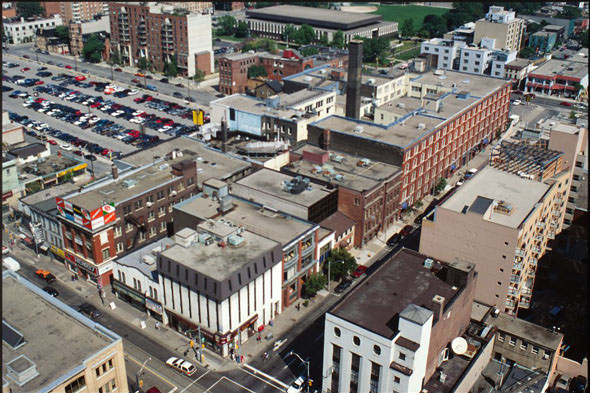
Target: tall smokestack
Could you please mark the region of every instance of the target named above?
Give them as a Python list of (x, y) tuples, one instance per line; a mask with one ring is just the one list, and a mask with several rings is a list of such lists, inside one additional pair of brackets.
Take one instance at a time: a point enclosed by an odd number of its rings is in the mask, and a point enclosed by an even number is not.
[(118, 167), (114, 164), (113, 163), (111, 167), (112, 171), (112, 175), (113, 179), (117, 179), (118, 177)]
[(362, 55), (362, 41), (358, 40), (351, 40), (348, 46), (349, 56), (348, 71), (348, 75), (346, 89), (346, 106), (345, 111), (346, 117), (357, 119), (360, 119), (360, 101), (361, 97), (360, 93), (361, 85)]
[(225, 121), (226, 120), (221, 120), (221, 130), (222, 136), (221, 134), (222, 142), (222, 152), (224, 153), (226, 152), (227, 134), (227, 127)]

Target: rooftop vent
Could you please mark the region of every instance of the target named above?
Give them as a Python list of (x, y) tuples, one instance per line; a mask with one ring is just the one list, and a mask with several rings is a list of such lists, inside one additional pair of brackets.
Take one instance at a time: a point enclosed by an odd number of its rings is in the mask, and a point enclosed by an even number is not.
[(403, 109), (404, 107), (405, 109), (405, 104), (403, 103), (398, 103), (397, 106), (398, 107)]
[(2, 331), (2, 335), (3, 341), (9, 345), (12, 349), (16, 349), (25, 344), (24, 336), (14, 328), (7, 323), (8, 322), (3, 321)]
[(430, 258), (426, 258), (424, 261), (424, 267), (428, 268), (428, 269), (432, 268), (434, 261), (434, 260)]
[(374, 78), (371, 78), (367, 80), (367, 83), (370, 85), (375, 85), (376, 81)]
[(345, 178), (344, 177), (342, 174), (338, 174), (334, 176), (334, 180), (337, 181), (341, 181)]
[(132, 179), (127, 179), (129, 180), (124, 180), (122, 183), (124, 187), (129, 189), (135, 187), (136, 183), (137, 183), (136, 181)]
[(353, 131), (356, 133), (362, 133), (363, 131), (363, 127), (361, 126), (356, 126)]
[(340, 163), (343, 162), (344, 158), (343, 156), (339, 155), (335, 155), (331, 157), (332, 161)]
[(419, 123), (417, 126), (418, 129), (423, 129), (427, 126), (423, 123)]
[(292, 194), (299, 194), (305, 190), (309, 188), (309, 182), (310, 182), (308, 178), (304, 178), (300, 176), (298, 176), (289, 181), (285, 181), (283, 185), (283, 190)]
[(142, 262), (147, 265), (151, 266), (155, 265), (156, 261), (154, 257), (155, 256), (149, 255), (144, 255), (142, 258)]
[(5, 364), (7, 373), (7, 377), (14, 381), (14, 382), (20, 386), (24, 385), (39, 375), (39, 373), (36, 368), (36, 364), (32, 361), (26, 355), (21, 355), (13, 360)]
[(363, 167), (367, 167), (370, 166), (371, 162), (370, 159), (365, 158), (358, 161), (357, 166)]

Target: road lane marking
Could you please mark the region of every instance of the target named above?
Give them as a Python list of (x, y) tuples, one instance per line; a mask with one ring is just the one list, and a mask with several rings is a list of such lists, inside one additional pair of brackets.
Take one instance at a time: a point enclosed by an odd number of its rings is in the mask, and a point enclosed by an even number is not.
[(203, 377), (209, 373), (210, 371), (211, 370), (207, 370), (207, 371), (196, 379), (194, 380), (182, 390), (179, 392), (182, 393), (187, 390), (187, 389), (198, 381)]
[[(283, 389), (281, 390), (287, 389), (289, 385), (287, 385), (275, 378), (270, 375), (263, 372), (247, 364), (244, 364), (243, 367), (240, 367), (241, 370), (251, 375), (252, 375), (266, 383), (276, 388), (276, 386), (275, 386), (269, 382), (264, 380), (257, 375), (258, 374), (262, 375), (263, 376), (269, 380), (275, 383)], [(244, 369), (246, 368), (252, 371), (251, 372)]]
[[(177, 388), (175, 384), (167, 379), (167, 378), (161, 375), (160, 374), (149, 367), (144, 365), (144, 369), (149, 371), (153, 374), (167, 383), (171, 386), (175, 387), (174, 388), (170, 393), (174, 392)], [(137, 364), (137, 365), (142, 366), (143, 362), (141, 362), (134, 358), (130, 355), (129, 354), (125, 354), (125, 358), (129, 360), (131, 360)]]
[(253, 393), (257, 393), (256, 392), (242, 385), (235, 381), (224, 376), (223, 376), (207, 389), (204, 393), (206, 393), (210, 391), (213, 388), (220, 382), (224, 380), (226, 380), (235, 384), (246, 391)]

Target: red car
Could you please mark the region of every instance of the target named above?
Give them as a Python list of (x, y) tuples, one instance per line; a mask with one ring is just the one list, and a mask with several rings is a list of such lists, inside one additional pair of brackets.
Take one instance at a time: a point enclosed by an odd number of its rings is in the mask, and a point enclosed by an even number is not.
[(57, 142), (55, 140), (49, 139), (47, 142), (52, 145), (57, 145)]
[(108, 149), (105, 148), (101, 153), (101, 155), (106, 157), (107, 156), (108, 156), (111, 151), (112, 153), (112, 150)]
[(92, 109), (93, 108), (96, 108), (102, 105), (99, 103), (94, 103), (90, 105)]
[(29, 71), (31, 69), (28, 67), (23, 67), (21, 70), (21, 72)]
[(73, 67), (69, 65), (65, 65), (65, 68), (68, 69), (72, 69)]
[(563, 106), (571, 107), (572, 105), (572, 103), (568, 102), (560, 102), (560, 105)]
[(410, 225), (405, 225), (399, 233), (403, 236), (405, 237), (409, 235), (413, 229), (414, 228)]
[(84, 154), (81, 150), (77, 150), (73, 152), (75, 154), (79, 156), (82, 156)]
[(44, 83), (45, 82), (40, 80), (36, 82), (35, 81), (35, 85), (43, 85)]
[(86, 80), (86, 77), (84, 76), (79, 75), (81, 76), (76, 76), (75, 79), (77, 81), (82, 81)]
[(364, 274), (366, 272), (367, 268), (367, 266), (359, 265), (356, 270), (352, 273), (353, 277), (357, 278)]
[(152, 96), (148, 96), (144, 99), (147, 101), (152, 101), (153, 99), (153, 97)]
[(76, 115), (81, 116), (82, 114), (83, 113), (79, 110), (75, 112)]
[(134, 102), (139, 103), (143, 103), (145, 100), (142, 98), (138, 97), (134, 99)]
[(135, 78), (130, 81), (133, 83), (137, 83), (135, 84), (140, 83), (139, 79)]
[(37, 103), (41, 103), (46, 100), (43, 98), (38, 98), (34, 101)]
[(141, 133), (137, 130), (132, 130), (127, 133), (127, 134), (135, 138), (139, 138), (140, 134)]

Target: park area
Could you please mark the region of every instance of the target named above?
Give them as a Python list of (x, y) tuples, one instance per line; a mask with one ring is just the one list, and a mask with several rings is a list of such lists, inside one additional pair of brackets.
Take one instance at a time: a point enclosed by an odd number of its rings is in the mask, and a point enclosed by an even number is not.
[(372, 13), (382, 15), (385, 21), (391, 21), (399, 23), (401, 25), (404, 20), (408, 19), (412, 19), (415, 29), (418, 30), (422, 27), (424, 17), (428, 15), (434, 15), (441, 16), (449, 12), (449, 9), (443, 8), (412, 5), (379, 5), (377, 10)]

